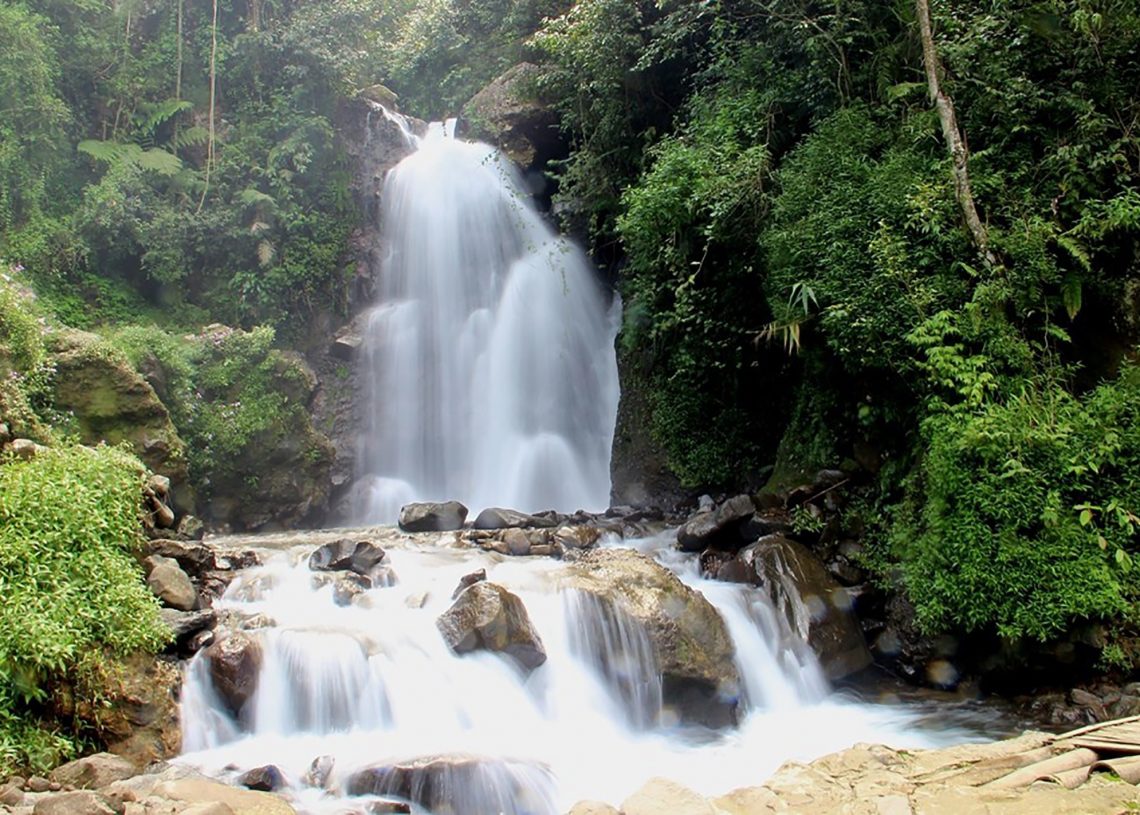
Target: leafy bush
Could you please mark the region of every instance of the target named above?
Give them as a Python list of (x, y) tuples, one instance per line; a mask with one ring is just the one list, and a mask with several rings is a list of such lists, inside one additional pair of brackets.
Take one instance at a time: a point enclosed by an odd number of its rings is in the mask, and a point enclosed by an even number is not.
[(970, 631), (995, 627), (1004, 638), (1032, 637), (1044, 641), (1078, 620), (1127, 614), (1139, 588), (1131, 558), (1140, 548), (1140, 421), (1140, 370), (1133, 368), (1077, 399), (1048, 377), (1027, 382), (1019, 395), (1000, 401), (981, 401), (977, 407), (938, 411), (924, 422), (925, 453), (910, 482), (908, 499), (897, 515), (892, 537), (921, 626), (932, 632), (954, 628)]
[(117, 448), (71, 446), (47, 447), (31, 460), (0, 461), (0, 582), (5, 600), (0, 607), (0, 775), (24, 767), (43, 770), (73, 746), (75, 737), (52, 733), (50, 724), (36, 724), (50, 712), (57, 684), (99, 648), (123, 655), (135, 650), (156, 651), (169, 639), (169, 631), (159, 620), (157, 601), (143, 583), (140, 567), (133, 556), (141, 542), (140, 520), (144, 467), (131, 455)]

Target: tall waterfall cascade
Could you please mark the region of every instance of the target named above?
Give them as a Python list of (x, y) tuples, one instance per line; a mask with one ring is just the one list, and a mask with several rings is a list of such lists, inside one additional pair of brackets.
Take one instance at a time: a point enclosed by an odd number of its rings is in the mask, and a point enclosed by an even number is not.
[(471, 507), (505, 506), (525, 511), (603, 509), (609, 504), (609, 460), (619, 396), (614, 345), (621, 305), (600, 283), (584, 252), (547, 225), (528, 199), (520, 175), (512, 163), (489, 145), (459, 141), (441, 124), (432, 125), (424, 139), (415, 138), (404, 123), (403, 130), (418, 148), (389, 172), (384, 184), (381, 220), (384, 254), (376, 273), (380, 301), (369, 317), (363, 343), (366, 413), (360, 458), (363, 475), (356, 505), (357, 520), (367, 523), (394, 522), (402, 504), (415, 500), (459, 500)]

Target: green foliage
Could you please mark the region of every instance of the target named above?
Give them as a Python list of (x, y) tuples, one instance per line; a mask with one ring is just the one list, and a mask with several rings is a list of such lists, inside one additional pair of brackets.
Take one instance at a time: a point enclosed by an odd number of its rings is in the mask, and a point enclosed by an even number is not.
[(35, 719), (50, 710), (56, 685), (96, 649), (105, 648), (122, 655), (136, 650), (157, 651), (170, 636), (158, 617), (158, 603), (145, 586), (134, 554), (141, 543), (140, 511), (145, 468), (132, 455), (115, 448), (89, 448), (65, 445), (44, 449), (30, 461), (8, 460), (0, 462), (0, 582), (5, 600), (0, 609), (0, 731), (0, 775), (24, 768), (43, 770), (68, 752), (71, 739), (38, 726)]
[(893, 531), (895, 546), (920, 623), (930, 632), (956, 628), (969, 631), (994, 627), (1006, 638), (1032, 637), (1043, 640), (1056, 636), (1075, 620), (1108, 617), (1124, 612), (1138, 594), (1130, 559), (1140, 545), (1135, 509), (1140, 506), (1140, 485), (1135, 476), (1140, 460), (1140, 372), (1133, 368), (1081, 398), (1073, 398), (1051, 377), (1027, 381), (1019, 394), (1002, 402), (986, 400), (971, 410), (937, 412), (924, 422), (925, 452)]

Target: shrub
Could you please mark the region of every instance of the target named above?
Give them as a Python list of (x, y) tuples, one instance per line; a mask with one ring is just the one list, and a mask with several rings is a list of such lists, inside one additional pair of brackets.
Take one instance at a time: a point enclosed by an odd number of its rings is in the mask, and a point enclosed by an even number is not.
[(43, 449), (34, 459), (0, 461), (0, 580), (4, 601), (0, 608), (0, 776), (20, 768), (43, 769), (74, 748), (76, 734), (62, 735), (45, 723), (60, 681), (69, 677), (99, 649), (122, 655), (137, 650), (156, 651), (168, 640), (169, 632), (159, 619), (157, 602), (141, 580), (141, 571), (133, 555), (141, 542), (139, 517), (145, 468), (130, 454), (117, 448), (68, 445)]

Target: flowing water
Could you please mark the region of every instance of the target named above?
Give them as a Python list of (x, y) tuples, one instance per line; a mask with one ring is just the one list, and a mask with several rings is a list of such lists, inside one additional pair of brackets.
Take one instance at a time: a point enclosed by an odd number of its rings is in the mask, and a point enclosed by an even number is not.
[[(651, 777), (664, 775), (709, 795), (760, 783), (786, 759), (809, 759), (863, 740), (918, 747), (967, 739), (972, 732), (904, 705), (868, 704), (831, 693), (813, 655), (805, 648), (776, 648), (772, 643), (797, 641), (763, 593), (750, 587), (704, 580), (695, 573), (695, 559), (670, 551), (667, 538), (639, 543), (712, 601), (728, 624), (742, 681), (740, 725), (719, 730), (682, 725), (663, 699), (659, 672), (646, 636), (631, 618), (609, 612), (559, 584), (562, 562), (541, 558), (512, 558), (441, 544), (419, 545), (392, 532), (381, 542), (397, 578), (395, 585), (369, 590), (347, 606), (335, 605), (332, 586), (315, 587), (306, 562), (313, 543), (273, 552), (264, 566), (243, 572), (218, 604), (219, 610), (268, 625), (255, 631), (265, 655), (246, 721), (235, 722), (215, 696), (201, 655), (189, 665), (183, 700), (184, 761), (224, 778), (239, 770), (273, 763), (285, 772), (297, 809), (318, 815), (356, 811), (346, 807), (369, 799), (348, 796), (350, 778), (364, 766), (387, 766), (370, 790), (408, 793), (421, 803), (415, 811), (549, 815), (567, 811), (574, 801), (589, 798), (617, 803)], [(462, 576), (480, 568), (522, 599), (547, 651), (547, 661), (527, 676), (510, 660), (486, 651), (457, 656), (448, 649), (435, 624)], [(320, 755), (334, 758), (330, 792), (302, 782), (308, 767)], [(404, 768), (442, 757), (450, 760), (416, 776), (419, 788), (409, 788)]]
[(617, 408), (618, 382), (614, 345), (621, 305), (601, 286), (583, 251), (555, 233), (530, 204), (516, 168), (489, 145), (457, 141), (443, 125), (433, 125), (421, 142), (404, 123), (404, 134), (418, 146), (385, 179), (380, 226), (386, 251), (377, 271), (380, 304), (369, 314), (363, 348), (367, 402), (355, 512), (362, 523), (394, 523), (401, 505), (414, 500), (459, 500), (470, 507), (505, 506), (525, 511), (603, 509), (608, 505), (610, 450)]

